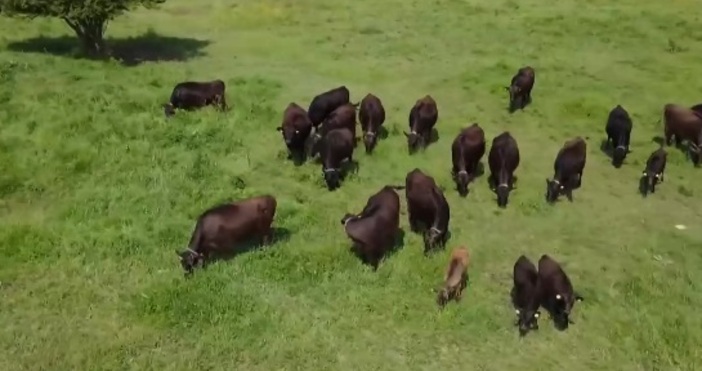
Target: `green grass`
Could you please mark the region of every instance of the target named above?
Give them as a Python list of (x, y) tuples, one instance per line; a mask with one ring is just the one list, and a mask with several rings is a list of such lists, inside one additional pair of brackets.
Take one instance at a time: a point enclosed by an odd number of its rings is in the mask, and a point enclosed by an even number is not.
[[(240, 370), (400, 370), (404, 369), (523, 370), (699, 370), (702, 365), (702, 298), (701, 170), (693, 168), (680, 151), (670, 149), (666, 182), (647, 200), (637, 194), (637, 180), (662, 128), (658, 122), (664, 103), (695, 104), (702, 100), (702, 35), (696, 1), (618, 1), (452, 0), (422, 1), (217, 0), (209, 8), (184, 0), (171, 0), (159, 10), (135, 12), (113, 22), (108, 31), (116, 50), (134, 54), (134, 48), (149, 49), (142, 59), (173, 59), (125, 65), (73, 59), (66, 27), (57, 21), (0, 19), (0, 331), (0, 370), (205, 369)], [(383, 262), (375, 274), (352, 255), (339, 220), (346, 211), (358, 211), (383, 184), (399, 184), (414, 166), (429, 172), (446, 190), (452, 209), (450, 248), (465, 243), (472, 251), (471, 279), (463, 301), (439, 312), (432, 289), (440, 284), (449, 250), (425, 259), (420, 236), (409, 232), (403, 198), (404, 248)], [(359, 151), (360, 170), (333, 193), (323, 187), (320, 164), (291, 165), (276, 127), (288, 101), (306, 106), (314, 94), (342, 84), (348, 85), (354, 102), (370, 91), (383, 99), (390, 135), (370, 158)], [(279, 199), (275, 226), (289, 231), (289, 237), (270, 247), (215, 264), (185, 281), (173, 249), (185, 247), (198, 214), (218, 202), (271, 192)], [(513, 262), (524, 252), (534, 261), (547, 252), (561, 262), (586, 300), (574, 309), (575, 326), (559, 333), (544, 319), (540, 331), (519, 341), (508, 296)], [(484, 177), (475, 182), (467, 199), (458, 198), (450, 179), (450, 143), (460, 127), (478, 121), (489, 138), (509, 129), (520, 143), (519, 185), (505, 211), (498, 209)], [(588, 136), (588, 162), (574, 203), (545, 204), (545, 178), (551, 176), (554, 156), (565, 140), (577, 135)], [(233, 110), (224, 115), (209, 109), (164, 120), (161, 108), (177, 81), (223, 78)], [(411, 158), (402, 134), (411, 104), (426, 93), (438, 100), (440, 141)], [(634, 116), (632, 151), (623, 168), (615, 170), (599, 148), (608, 111), (620, 103)], [(505, 86), (517, 68), (529, 64), (538, 71), (533, 106), (509, 116)]]

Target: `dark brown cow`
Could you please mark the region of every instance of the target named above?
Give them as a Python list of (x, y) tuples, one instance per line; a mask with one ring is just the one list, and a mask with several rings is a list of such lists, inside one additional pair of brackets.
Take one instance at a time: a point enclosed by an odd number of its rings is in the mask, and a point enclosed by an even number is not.
[(196, 266), (200, 266), (207, 262), (215, 254), (224, 254), (233, 252), (235, 245), (251, 238), (261, 238), (264, 244), (270, 243), (272, 238), (272, 230), (271, 226), (276, 212), (277, 202), (273, 196), (263, 195), (231, 203), (219, 205), (207, 210), (199, 216), (188, 247), (182, 252), (176, 251), (180, 258), (181, 264), (187, 275), (191, 273)]
[(211, 105), (219, 106), (220, 110), (226, 110), (227, 106), (225, 98), (225, 83), (221, 80), (216, 80), (205, 82), (198, 82), (190, 81), (178, 83), (173, 90), (169, 102), (164, 105), (164, 112), (167, 117), (174, 115), (176, 109), (192, 110)]
[(353, 161), (354, 138), (350, 130), (343, 128), (335, 129), (326, 134), (320, 142), (321, 151), (322, 169), (325, 181), (329, 190), (334, 190), (340, 186), (340, 180), (343, 178), (342, 165), (343, 160)]
[(628, 112), (620, 105), (618, 105), (610, 111), (606, 125), (607, 141), (610, 146), (614, 148), (612, 155), (612, 162), (615, 167), (620, 167), (629, 151), (630, 139), (633, 124)]
[(488, 161), (491, 174), (490, 177), (490, 185), (497, 195), (497, 200), (498, 206), (503, 208), (507, 206), (509, 194), (514, 186), (514, 172), (518, 166), (520, 161), (520, 155), (518, 146), (516, 141), (509, 132), (504, 132), (493, 139), (491, 148), (488, 157)]
[(667, 153), (662, 147), (650, 154), (647, 161), (645, 170), (643, 171), (641, 180), (642, 188), (642, 192), (644, 196), (648, 194), (648, 192), (655, 193), (655, 188), (658, 182), (664, 182), (664, 174), (667, 161)]
[(336, 129), (346, 128), (351, 131), (354, 139), (354, 148), (356, 145), (356, 105), (348, 103), (340, 106), (329, 115), (315, 133), (313, 139), (313, 155), (316, 151), (315, 148), (321, 139), (329, 132)]
[(454, 249), (451, 254), (451, 258), (445, 272), (443, 287), (439, 291), (437, 297), (437, 303), (440, 307), (444, 307), (450, 299), (454, 299), (458, 302), (461, 299), (463, 292), (467, 285), (467, 280), (468, 278), (467, 271), (469, 263), (469, 254), (468, 249), (464, 246)]
[(286, 145), (290, 153), (288, 159), (295, 155), (302, 157), (305, 149), (305, 144), (312, 130), (312, 124), (308, 117), (307, 113), (302, 107), (295, 103), (290, 103), (285, 110), (283, 116), (283, 120), (281, 126), (277, 127), (277, 130), (281, 132)]
[(664, 107), (664, 132), (666, 144), (671, 145), (674, 136), (676, 143), (679, 147), (685, 139), (688, 142), (689, 152), (695, 166), (699, 166), (700, 160), (700, 152), (702, 145), (702, 114), (684, 106), (673, 104), (666, 104)]
[(531, 94), (535, 81), (535, 72), (533, 68), (528, 66), (519, 69), (517, 73), (512, 77), (510, 86), (505, 88), (509, 91), (510, 99), (510, 111), (514, 111), (517, 107), (517, 101), (521, 102), (518, 108), (523, 109), (527, 103), (531, 101)]
[(587, 146), (585, 140), (579, 136), (566, 142), (558, 153), (554, 165), (554, 176), (552, 180), (546, 179), (547, 192), (546, 193), (546, 200), (550, 203), (555, 202), (560, 194), (565, 194), (572, 203), (572, 190), (581, 186), (583, 172), (586, 162), (586, 156)]
[(452, 175), (456, 184), (458, 192), (462, 196), (466, 196), (469, 192), (468, 187), (469, 183), (477, 176), (478, 166), (485, 152), (486, 145), (484, 131), (476, 122), (470, 126), (461, 130), (453, 142), (452, 147)]
[(538, 281), (538, 273), (535, 265), (525, 256), (521, 255), (515, 263), (513, 269), (513, 287), (511, 295), (517, 318), (515, 325), (519, 326), (520, 337), (526, 335), (529, 330), (538, 330), (538, 319), (540, 316), (540, 299)]
[(576, 301), (583, 301), (583, 297), (575, 292), (569, 278), (563, 270), (560, 264), (547, 255), (542, 255), (538, 263), (539, 275), (539, 289), (541, 300), (541, 305), (548, 310), (556, 325), (560, 329), (566, 329), (568, 325), (574, 323), (569, 317)]
[(374, 95), (369, 93), (360, 101), (359, 119), (363, 132), (363, 140), (366, 152), (366, 153), (371, 154), (377, 143), (379, 131), (385, 120), (385, 111), (382, 103), (380, 99)]
[(341, 220), (347, 235), (354, 243), (354, 250), (361, 258), (363, 262), (372, 266), (374, 270), (377, 270), (379, 263), (386, 253), (393, 248), (399, 231), (399, 221), (400, 201), (395, 189), (405, 189), (401, 186), (385, 186), (378, 192), (370, 197), (361, 213), (356, 215), (347, 213)]
[(409, 114), (409, 123), (410, 133), (403, 132), (408, 141), (408, 146), (411, 153), (415, 151), (420, 147), (426, 147), (431, 139), (432, 131), (438, 119), (438, 109), (435, 101), (431, 96), (428, 95), (416, 101)]
[(309, 106), (308, 113), (310, 119), (314, 127), (316, 128), (336, 109), (341, 106), (350, 102), (350, 91), (344, 86), (341, 86), (322, 93), (314, 97)]
[(442, 246), (446, 243), (449, 226), (450, 216), (450, 207), (441, 189), (438, 187), (433, 178), (425, 174), (419, 169), (415, 168), (406, 175), (406, 193), (408, 212), (410, 225), (413, 231), (417, 232), (424, 231), (424, 253), (427, 254), (432, 250)]

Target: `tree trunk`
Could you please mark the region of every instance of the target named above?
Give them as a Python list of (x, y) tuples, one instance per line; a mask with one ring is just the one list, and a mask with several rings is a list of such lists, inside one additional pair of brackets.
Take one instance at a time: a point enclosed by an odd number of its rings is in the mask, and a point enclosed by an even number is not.
[(110, 56), (104, 40), (104, 35), (107, 25), (107, 19), (101, 18), (72, 19), (64, 18), (64, 21), (73, 29), (80, 41), (84, 53), (90, 57), (95, 58), (100, 58)]

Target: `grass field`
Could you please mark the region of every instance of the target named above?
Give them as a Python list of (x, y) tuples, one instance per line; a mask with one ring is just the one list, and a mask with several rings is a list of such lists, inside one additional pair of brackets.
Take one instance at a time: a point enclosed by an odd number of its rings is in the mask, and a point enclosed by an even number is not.
[[(637, 192), (638, 177), (663, 128), (658, 122), (664, 103), (702, 103), (702, 33), (696, 0), (621, 1), (448, 0), (422, 1), (216, 0), (209, 8), (187, 0), (171, 0), (157, 11), (138, 10), (110, 24), (111, 45), (126, 62), (95, 62), (73, 57), (74, 40), (60, 21), (0, 19), (0, 365), (1, 370), (177, 370), (198, 369), (221, 370), (511, 370), (699, 370), (702, 366), (702, 268), (702, 170), (694, 168), (681, 152), (670, 148), (666, 180), (653, 196), (643, 199)], [(360, 211), (369, 196), (385, 184), (402, 184), (406, 173), (419, 166), (443, 185), (452, 208), (450, 248), (465, 243), (473, 253), (469, 285), (462, 302), (438, 311), (432, 289), (440, 285), (449, 250), (425, 259), (420, 236), (409, 232), (402, 191), (404, 247), (384, 261), (375, 274), (353, 256), (339, 220), (346, 211)], [(334, 192), (325, 190), (319, 164), (292, 165), (277, 130), (284, 107), (292, 100), (306, 107), (314, 94), (342, 84), (348, 86), (355, 102), (371, 91), (385, 102), (389, 135), (369, 157), (358, 151), (359, 171)], [(269, 192), (278, 198), (278, 244), (209, 267), (186, 281), (174, 251), (186, 246), (198, 214), (214, 204)], [(574, 326), (561, 333), (543, 319), (539, 331), (519, 340), (508, 298), (513, 262), (524, 252), (535, 262), (545, 252), (561, 262), (585, 300), (574, 309)], [(519, 142), (522, 155), (518, 184), (505, 211), (497, 208), (485, 176), (475, 181), (466, 200), (457, 196), (450, 177), (450, 144), (460, 127), (479, 121), (489, 139), (509, 129)], [(545, 177), (551, 177), (553, 160), (563, 141), (577, 135), (588, 136), (588, 162), (574, 202), (544, 203)], [(162, 108), (176, 82), (217, 78), (226, 81), (231, 111), (224, 114), (209, 109), (164, 120)], [(410, 158), (402, 133), (413, 101), (428, 93), (438, 101), (440, 141)], [(614, 169), (600, 149), (607, 113), (621, 103), (634, 117), (632, 152), (621, 169)], [(531, 106), (510, 116), (504, 85), (522, 65), (532, 65), (538, 73)]]

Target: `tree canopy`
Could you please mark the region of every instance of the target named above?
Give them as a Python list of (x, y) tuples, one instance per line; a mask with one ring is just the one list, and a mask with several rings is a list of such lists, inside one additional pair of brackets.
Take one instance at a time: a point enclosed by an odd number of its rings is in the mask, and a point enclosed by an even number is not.
[(44, 17), (60, 18), (73, 30), (81, 41), (85, 51), (93, 55), (101, 55), (106, 53), (104, 42), (104, 34), (109, 21), (122, 14), (139, 6), (153, 7), (166, 1), (164, 0), (0, 0), (0, 14), (12, 16), (20, 16), (29, 18)]

